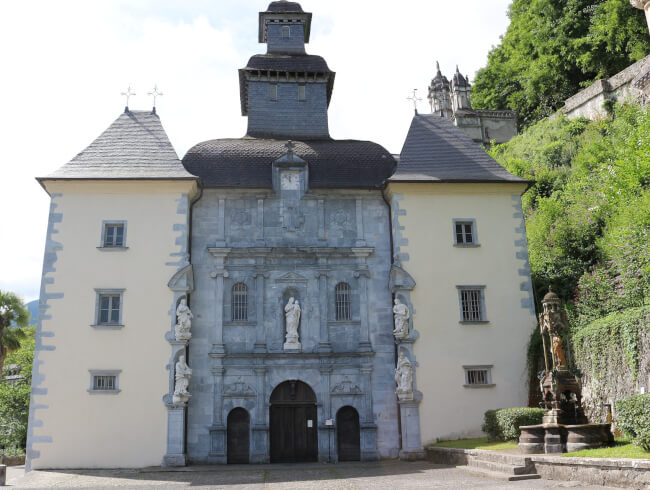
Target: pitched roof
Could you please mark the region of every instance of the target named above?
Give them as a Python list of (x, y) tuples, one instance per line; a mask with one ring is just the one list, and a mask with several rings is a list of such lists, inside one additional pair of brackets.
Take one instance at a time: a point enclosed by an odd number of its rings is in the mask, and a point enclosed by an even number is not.
[[(183, 158), (183, 164), (188, 171), (201, 178), (204, 187), (247, 187), (268, 188), (272, 187), (272, 163), (287, 152), (285, 140), (247, 138), (238, 139), (219, 139), (202, 142), (191, 148)], [(366, 141), (321, 139), (308, 141), (295, 141), (294, 154), (309, 163), (309, 183), (310, 187), (367, 188), (381, 187), (386, 179), (394, 172), (396, 163), (391, 154), (378, 144)]]
[(37, 180), (50, 179), (196, 179), (184, 169), (163, 128), (158, 115), (149, 111), (125, 111), (96, 139), (84, 150), (63, 166), (51, 174)]
[(278, 0), (280, 1), (275, 1), (270, 3), (266, 11), (273, 12), (303, 12), (303, 10), (299, 3), (282, 0)]
[(446, 118), (431, 114), (423, 115), (415, 114), (400, 155), (397, 171), (389, 180), (393, 182), (505, 182), (526, 183), (529, 182), (508, 172), (450, 121)]

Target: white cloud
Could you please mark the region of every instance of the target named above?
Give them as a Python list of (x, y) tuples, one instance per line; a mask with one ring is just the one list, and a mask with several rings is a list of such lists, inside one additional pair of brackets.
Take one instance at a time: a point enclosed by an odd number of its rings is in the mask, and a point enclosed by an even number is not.
[[(130, 105), (137, 110), (151, 107), (146, 93), (156, 82), (165, 94), (157, 106), (164, 125), (180, 157), (195, 143), (210, 138), (243, 136), (247, 123), (240, 113), (237, 69), (244, 66), (249, 56), (265, 49), (257, 43), (257, 12), (266, 8), (267, 2), (248, 0), (235, 2), (199, 0), (174, 1), (78, 0), (40, 1), (0, 2), (0, 61), (4, 74), (0, 78), (3, 112), (0, 122), (2, 142), (0, 201), (2, 212), (0, 243), (0, 288), (16, 291), (30, 301), (38, 296), (49, 199), (33, 178), (53, 171), (82, 150), (121, 113), (124, 103), (119, 94), (131, 82), (137, 94)], [(369, 139), (385, 145), (391, 152), (399, 152), (413, 112), (406, 98), (415, 86), (423, 99), (419, 110), (426, 111), (426, 87), (433, 75), (437, 58), (447, 76), (451, 76), (457, 62), (464, 74), (472, 74), (485, 63), (487, 52), (507, 27), (506, 10), (509, 0), (466, 0), (462, 3), (439, 0), (366, 1), (336, 0), (304, 0), (301, 5), (314, 14), (311, 40), (307, 52), (324, 56), (337, 75), (330, 113), (330, 130), (335, 138)]]

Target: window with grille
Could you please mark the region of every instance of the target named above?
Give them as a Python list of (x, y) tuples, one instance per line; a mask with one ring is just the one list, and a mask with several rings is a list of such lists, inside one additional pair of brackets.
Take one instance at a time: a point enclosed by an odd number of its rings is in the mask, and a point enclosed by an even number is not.
[(233, 321), (244, 321), (248, 320), (248, 312), (247, 293), (248, 289), (245, 283), (236, 283), (232, 289), (232, 314), (231, 316)]
[(98, 391), (112, 391), (116, 390), (116, 375), (94, 375), (93, 378), (93, 390)]
[(123, 223), (106, 223), (104, 226), (103, 247), (124, 247), (124, 231), (125, 231)]
[(472, 222), (455, 222), (456, 244), (473, 244), (475, 243), (474, 239), (473, 224)]
[(484, 286), (457, 286), (459, 292), (460, 310), (461, 322), (482, 322), (486, 321), (485, 315), (484, 294)]
[(99, 304), (97, 324), (119, 324), (120, 322), (121, 294), (99, 294)]
[(336, 321), (351, 320), (351, 290), (349, 284), (343, 282), (336, 285), (335, 290), (335, 301)]
[(481, 386), (492, 385), (491, 372), (491, 366), (464, 366), (465, 376), (465, 385), (470, 386)]

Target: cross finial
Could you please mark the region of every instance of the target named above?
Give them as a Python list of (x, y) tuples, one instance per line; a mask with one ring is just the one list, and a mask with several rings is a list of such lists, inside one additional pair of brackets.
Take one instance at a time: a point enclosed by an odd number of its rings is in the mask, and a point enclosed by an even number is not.
[(440, 72), (440, 68), (439, 63), (440, 62), (436, 61), (436, 66), (437, 72)]
[(125, 112), (129, 112), (129, 98), (132, 96), (136, 95), (136, 93), (132, 91), (132, 89), (130, 85), (129, 85), (126, 91), (127, 92), (122, 92), (121, 95), (125, 97)]
[(152, 96), (153, 100), (153, 106), (152, 113), (156, 115), (156, 98), (160, 96), (163, 96), (164, 94), (158, 90), (157, 84), (155, 84), (153, 89), (151, 92), (147, 92), (149, 96)]
[(416, 115), (418, 114), (417, 109), (417, 102), (422, 100), (421, 98), (417, 97), (417, 88), (415, 88), (414, 90), (413, 88), (413, 92), (412, 96), (408, 97), (407, 96), (407, 100), (411, 100), (413, 102), (414, 106), (414, 111)]
[(285, 145), (284, 145), (287, 149), (287, 154), (291, 156), (293, 155), (293, 148), (295, 148), (295, 144), (290, 140), (289, 139)]

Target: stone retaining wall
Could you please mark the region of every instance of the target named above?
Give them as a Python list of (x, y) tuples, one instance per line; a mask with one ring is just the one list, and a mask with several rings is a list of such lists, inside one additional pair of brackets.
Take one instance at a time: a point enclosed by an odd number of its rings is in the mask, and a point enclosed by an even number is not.
[[(590, 484), (628, 488), (650, 488), (650, 460), (640, 459), (620, 459), (588, 458), (535, 455), (526, 455), (534, 467), (534, 471), (544, 479), (566, 481), (579, 481)], [(455, 465), (466, 465), (472, 459), (480, 459), (482, 454), (488, 453), (499, 454), (504, 458), (512, 458), (512, 464), (519, 464), (523, 455), (494, 451), (472, 450), (436, 447), (427, 447), (426, 456), (428, 460), (436, 464)]]
[(0, 455), (0, 464), (3, 464), (7, 466), (16, 466), (25, 464), (25, 455), (17, 456), (10, 456)]

